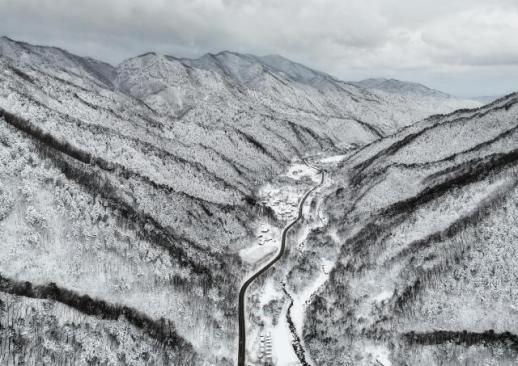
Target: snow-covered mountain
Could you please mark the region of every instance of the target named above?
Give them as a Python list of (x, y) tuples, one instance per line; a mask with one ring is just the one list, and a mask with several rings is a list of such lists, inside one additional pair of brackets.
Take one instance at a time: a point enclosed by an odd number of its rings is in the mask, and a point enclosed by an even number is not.
[[(431, 99), (425, 94), (406, 93), (402, 88), (399, 93), (386, 93), (378, 88), (366, 88), (341, 81), (329, 75), (306, 67), (279, 56), (256, 56), (225, 51), (217, 54), (207, 54), (197, 59), (184, 59), (153, 53), (149, 53), (124, 61), (116, 67), (88, 58), (79, 57), (57, 48), (33, 46), (3, 37), (0, 41), (0, 54), (22, 63), (40, 68), (51, 65), (88, 78), (92, 78), (108, 88), (118, 90), (147, 102), (163, 115), (178, 117), (192, 108), (228, 108), (237, 104), (240, 108), (247, 104), (257, 106), (299, 119), (319, 120), (318, 126), (324, 123), (335, 132), (330, 138), (341, 144), (364, 142), (381, 134), (389, 134), (401, 127), (421, 119), (433, 113), (446, 113), (456, 109), (480, 106), (476, 102), (447, 98)], [(337, 131), (359, 129), (359, 133), (335, 136)]]
[[(469, 108), (476, 108), (491, 101), (484, 102), (482, 100), (458, 98), (418, 83), (382, 78), (372, 78), (353, 83), (353, 84), (379, 94), (385, 99), (398, 98), (404, 97), (404, 102), (410, 105), (417, 105), (420, 110), (425, 114), (432, 115), (430, 114), (445, 113), (458, 109)], [(398, 101), (403, 103), (403, 100)]]
[(452, 97), (447, 94), (437, 90), (429, 88), (421, 84), (417, 83), (384, 78), (373, 78), (369, 79), (366, 79), (359, 82), (355, 82), (354, 84), (367, 89), (371, 89), (380, 90), (389, 93), (418, 96), (427, 97), (431, 97), (447, 99)]
[(115, 85), (125, 92), (147, 101), (161, 113), (175, 116), (183, 114), (188, 109), (199, 107), (200, 100), (226, 108), (231, 106), (248, 104), (300, 119), (316, 119), (330, 121), (335, 132), (331, 138), (337, 137), (343, 144), (349, 137), (341, 135), (336, 137), (336, 130), (364, 128), (369, 134), (380, 135), (391, 133), (401, 127), (426, 117), (432, 113), (447, 113), (456, 109), (481, 106), (477, 102), (458, 99), (403, 92), (390, 94), (376, 89), (369, 89), (341, 81), (327, 74), (313, 70), (279, 56), (266, 56), (262, 57), (225, 51), (217, 54), (207, 54), (198, 59), (181, 59), (150, 53), (125, 61), (118, 66)]
[(481, 103), (486, 104), (490, 103), (498, 99), (503, 97), (503, 95), (490, 95), (486, 96), (480, 96), (469, 98), (471, 99)]
[(110, 64), (87, 57), (81, 57), (70, 53), (64, 50), (54, 47), (39, 46), (13, 40), (3, 35), (0, 39), (0, 55), (12, 59), (13, 61), (41, 68), (42, 67), (60, 68), (79, 75), (97, 80), (105, 86), (111, 86), (111, 80), (115, 77), (114, 72), (114, 68)]
[[(290, 162), (311, 153), (340, 154), (342, 150), (371, 144), (359, 156), (398, 137), (377, 140), (425, 117), (474, 104), (430, 103), (426, 98), (362, 88), (275, 55), (262, 57), (226, 52), (205, 55), (194, 60), (149, 53), (129, 59), (115, 67), (93, 59), (80, 57), (56, 48), (28, 45), (5, 37), (0, 39), (0, 230), (2, 258), (0, 262), (0, 310), (11, 320), (0, 329), (1, 340), (23, 339), (19, 347), (11, 350), (19, 360), (84, 364), (101, 363), (203, 365), (233, 365), (237, 343), (236, 296), (241, 282), (254, 267), (240, 255), (257, 240), (255, 233), (264, 220), (278, 229), (285, 224), (258, 198), (260, 187), (283, 173)], [(472, 116), (479, 112), (461, 112)]]
[(332, 174), (336, 184), (329, 188), (324, 211), (330, 216), (327, 228), (311, 233), (308, 243), (328, 254), (339, 245), (333, 269), (306, 311), (304, 337), (308, 351), (318, 365), (369, 365), (377, 363), (397, 365), (488, 364), (511, 365), (516, 361), (518, 340), (518, 315), (516, 311), (518, 266), (516, 252), (518, 205), (518, 94), (513, 94), (478, 109), (431, 117), (354, 152), (344, 159)]

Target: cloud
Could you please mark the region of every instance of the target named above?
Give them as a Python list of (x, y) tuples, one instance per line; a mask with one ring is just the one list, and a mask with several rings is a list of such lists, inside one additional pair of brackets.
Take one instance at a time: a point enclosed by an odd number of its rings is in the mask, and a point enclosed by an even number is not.
[[(487, 68), (493, 68), (497, 76), (504, 68), (511, 78), (518, 74), (518, 42), (513, 41), (518, 29), (518, 3), (514, 0), (335, 0), (93, 0), (81, 2), (70, 0), (0, 0), (0, 12), (3, 20), (0, 24), (0, 33), (31, 42), (56, 45), (72, 51), (116, 63), (125, 58), (151, 50), (179, 56), (194, 57), (206, 52), (213, 52), (225, 49), (258, 54), (280, 54), (344, 78), (357, 79), (364, 76), (387, 75), (398, 77), (413, 76), (419, 81), (435, 82), (431, 75), (452, 75), (452, 85), (443, 83), (448, 91), (464, 93), (466, 88), (454, 81), (457, 74), (471, 72), (475, 79), (478, 75), (487, 75)], [(481, 87), (481, 92), (492, 92)]]
[(439, 22), (430, 25), (423, 29), (422, 38), (430, 47), (429, 51), (432, 58), (437, 61), (459, 65), (480, 66), (518, 65), (518, 44), (512, 35), (518, 34), (518, 9), (493, 8), (488, 6), (462, 12), (454, 16), (450, 15), (445, 17)]

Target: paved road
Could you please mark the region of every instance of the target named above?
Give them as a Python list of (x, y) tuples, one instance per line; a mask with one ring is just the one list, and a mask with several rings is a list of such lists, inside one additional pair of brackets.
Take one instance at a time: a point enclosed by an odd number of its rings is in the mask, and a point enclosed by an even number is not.
[(238, 366), (246, 366), (246, 328), (245, 305), (246, 291), (251, 283), (275, 264), (284, 254), (285, 250), (287, 235), (289, 231), (303, 216), (303, 206), (308, 196), (315, 190), (323, 184), (324, 180), (324, 172), (321, 170), (305, 162), (303, 163), (318, 171), (321, 175), (320, 183), (316, 185), (306, 192), (298, 206), (298, 215), (292, 222), (283, 229), (282, 233), (280, 249), (275, 257), (247, 279), (241, 288), (239, 294), (238, 313), (239, 311), (239, 339), (238, 362)]

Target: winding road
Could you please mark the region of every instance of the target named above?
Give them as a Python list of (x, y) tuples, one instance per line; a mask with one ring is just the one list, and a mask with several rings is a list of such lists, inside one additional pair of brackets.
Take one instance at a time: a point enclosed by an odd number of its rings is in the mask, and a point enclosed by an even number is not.
[(270, 268), (278, 261), (281, 259), (285, 251), (287, 235), (289, 231), (303, 216), (303, 207), (306, 200), (310, 194), (324, 183), (324, 171), (317, 168), (304, 161), (303, 161), (307, 166), (316, 170), (321, 174), (321, 178), (320, 182), (305, 193), (298, 205), (298, 214), (296, 218), (283, 229), (282, 233), (280, 249), (275, 257), (247, 279), (242, 286), (239, 293), (238, 313), (239, 321), (239, 339), (238, 362), (238, 366), (246, 366), (246, 328), (245, 305), (246, 292), (251, 283)]

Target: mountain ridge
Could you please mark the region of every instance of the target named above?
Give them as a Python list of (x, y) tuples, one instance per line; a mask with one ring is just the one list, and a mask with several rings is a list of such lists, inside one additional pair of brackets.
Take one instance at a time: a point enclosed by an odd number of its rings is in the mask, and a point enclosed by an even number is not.
[[(350, 165), (338, 165), (324, 189), (332, 191), (326, 203), (310, 202), (329, 209), (329, 214), (349, 220), (345, 205), (350, 182), (360, 182), (352, 188), (374, 199), (365, 202), (351, 193), (360, 204), (350, 206), (359, 223), (369, 216), (371, 207), (386, 198), (376, 189), (399, 181), (390, 174), (405, 167), (389, 157), (413, 139), (404, 137), (445, 118), (478, 119), (482, 110), (465, 109), (473, 104), (435, 97), (398, 94), (360, 88), (277, 56), (261, 57), (225, 52), (187, 60), (150, 52), (126, 60), (116, 66), (93, 62), (56, 49), (22, 46), (3, 39), (0, 46), (0, 232), (4, 257), (0, 264), (0, 277), (7, 279), (0, 300), (25, 315), (26, 309), (46, 327), (35, 332), (30, 322), (17, 319), (14, 336), (6, 330), (13, 324), (0, 323), (1, 340), (23, 337), (28, 348), (11, 350), (18, 357), (36, 357), (30, 352), (40, 340), (58, 334), (55, 348), (43, 346), (43, 352), (73, 363), (111, 362), (121, 354), (134, 364), (169, 364), (182, 359), (186, 365), (233, 365), (237, 347), (237, 292), (242, 281), (268, 256), (256, 256), (274, 245), (259, 241), (270, 233), (272, 243), (290, 216), (285, 213), (311, 179), (295, 164), (309, 155), (352, 155), (347, 164), (357, 160), (357, 174), (348, 182)], [(329, 246), (336, 236), (332, 231), (323, 239), (317, 236), (328, 228), (319, 227), (306, 244)], [(147, 327), (162, 329), (175, 337), (156, 340), (146, 332)], [(441, 157), (450, 146), (430, 132), (439, 147), (429, 155)], [(494, 133), (500, 127), (484, 120), (481, 131)], [(55, 325), (56, 314), (62, 312), (67, 326)], [(305, 337), (310, 349), (324, 339)], [(90, 313), (82, 311), (81, 298), (94, 307)], [(144, 342), (135, 352), (130, 335)], [(135, 315), (130, 322), (121, 316), (126, 310)], [(411, 149), (407, 156), (424, 159), (420, 153)], [(421, 145), (426, 146), (428, 134), (423, 131)], [(75, 346), (73, 355), (60, 350)], [(348, 231), (340, 222), (339, 236)], [(331, 291), (335, 283), (331, 280), (324, 288)], [(410, 188), (388, 196), (414, 192)], [(277, 307), (274, 301), (259, 311)], [(91, 351), (91, 339), (100, 340)], [(340, 245), (325, 254), (331, 256)], [(317, 256), (322, 247), (309, 254)]]
[(389, 78), (368, 78), (370, 79), (365, 79), (358, 82), (352, 82), (355, 84), (370, 89), (377, 89), (392, 93), (413, 93), (425, 96), (435, 96), (445, 98), (454, 98), (451, 95), (429, 87), (420, 83), (405, 81)]
[[(515, 300), (513, 293), (514, 284), (505, 279), (516, 276), (515, 257), (502, 254), (515, 249), (518, 167), (517, 137), (518, 93), (513, 93), (477, 109), (456, 111), (449, 114), (432, 116), (353, 152), (341, 162), (334, 174), (339, 183), (327, 193), (327, 210), (331, 222), (327, 230), (335, 230), (341, 250), (332, 273), (306, 313), (309, 318), (304, 331), (306, 342), (315, 361), (320, 364), (341, 365), (345, 362), (367, 364), (372, 355), (391, 355), (385, 358), (396, 364), (440, 365), (448, 362), (481, 365), (485, 363), (512, 364), (516, 357), (516, 315), (508, 310)], [(318, 242), (326, 233), (314, 232), (313, 242)], [(451, 342), (451, 336), (460, 335), (459, 342)], [(491, 354), (492, 348), (504, 351), (499, 354)], [(325, 332), (339, 322), (337, 329)]]
[[(85, 60), (92, 65), (84, 65), (87, 71), (104, 83), (109, 86), (114, 82), (116, 70), (121, 65), (131, 60), (147, 56), (162, 57), (179, 62), (187, 66), (204, 67), (213, 71), (215, 69), (204, 65), (204, 61), (211, 58), (217, 59), (221, 65), (226, 66), (220, 59), (231, 55), (239, 59), (252, 61), (271, 71), (280, 72), (288, 76), (294, 81), (314, 86), (318, 82), (327, 82), (336, 83), (363, 88), (369, 90), (380, 90), (398, 94), (409, 94), (412, 90), (416, 90), (422, 95), (456, 98), (443, 92), (433, 89), (421, 84), (386, 78), (377, 78), (367, 79), (357, 82), (348, 82), (322, 71), (316, 70), (278, 54), (272, 54), (261, 56), (227, 50), (220, 51), (216, 53), (207, 53), (195, 58), (179, 57), (167, 54), (161, 54), (154, 51), (149, 51), (126, 59), (115, 65), (87, 56), (79, 56), (57, 47), (52, 46), (32, 45), (22, 41), (18, 41), (6, 36), (2, 36), (0, 46), (1, 54), (8, 57), (19, 58), (21, 56), (11, 55), (5, 49), (5, 44), (16, 45), (31, 51), (54, 50), (62, 54), (73, 62), (81, 64), (80, 60)], [(39, 55), (46, 62), (56, 61), (47, 58), (41, 51)], [(242, 80), (238, 75), (230, 73), (236, 80)]]

